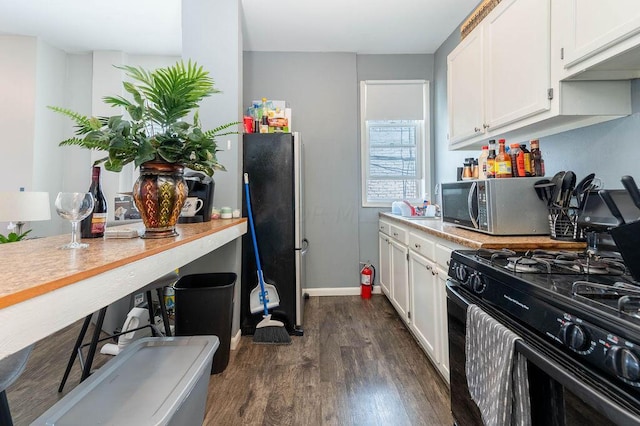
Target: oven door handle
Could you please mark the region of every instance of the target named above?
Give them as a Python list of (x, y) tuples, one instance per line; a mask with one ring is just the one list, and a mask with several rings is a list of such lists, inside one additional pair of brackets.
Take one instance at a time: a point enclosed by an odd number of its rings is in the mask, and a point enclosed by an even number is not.
[(607, 416), (617, 424), (632, 425), (640, 425), (640, 420), (637, 415), (626, 410), (626, 409), (591, 387), (572, 374), (557, 363), (539, 352), (520, 339), (515, 342), (515, 349), (522, 354), (532, 363), (561, 384), (586, 402), (590, 404), (601, 413), (606, 413)]
[(479, 228), (478, 224), (477, 217), (474, 216), (473, 205), (474, 198), (477, 198), (477, 183), (475, 180), (471, 185), (469, 192), (467, 201), (468, 203), (468, 210), (469, 216), (474, 228), (478, 229)]

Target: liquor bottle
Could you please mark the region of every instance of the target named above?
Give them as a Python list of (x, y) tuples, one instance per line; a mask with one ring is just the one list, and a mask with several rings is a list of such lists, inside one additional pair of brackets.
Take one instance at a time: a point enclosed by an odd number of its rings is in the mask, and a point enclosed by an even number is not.
[(495, 178), (495, 163), (496, 155), (495, 144), (495, 140), (489, 140), (489, 153), (487, 158), (486, 173), (486, 178)]
[(520, 162), (522, 161), (524, 170), (527, 177), (533, 176), (531, 165), (531, 158), (530, 151), (527, 149), (525, 144), (520, 144), (520, 152), (518, 160), (518, 168), (521, 168)]
[(525, 177), (524, 171), (523, 169), (521, 174), (518, 168), (518, 157), (520, 153), (520, 145), (517, 143), (511, 143), (510, 148), (509, 154), (511, 161), (511, 169), (513, 177)]
[(530, 141), (531, 151), (530, 156), (531, 154), (532, 173), (536, 176), (545, 176), (544, 161), (542, 158), (542, 154), (539, 148), (539, 140), (535, 139)]
[(489, 153), (489, 147), (487, 146), (482, 146), (482, 151), (478, 159), (478, 178), (481, 179), (486, 179), (487, 177), (487, 161)]
[(499, 151), (496, 155), (495, 162), (495, 178), (508, 178), (512, 177), (511, 164), (511, 160), (510, 156), (506, 152), (505, 147), (506, 139), (499, 139)]
[(101, 189), (100, 178), (101, 167), (95, 165), (92, 170), (92, 181), (88, 192), (91, 193), (94, 199), (94, 208), (91, 214), (81, 222), (81, 234), (82, 238), (99, 238), (103, 237), (106, 226), (107, 214), (107, 202)]

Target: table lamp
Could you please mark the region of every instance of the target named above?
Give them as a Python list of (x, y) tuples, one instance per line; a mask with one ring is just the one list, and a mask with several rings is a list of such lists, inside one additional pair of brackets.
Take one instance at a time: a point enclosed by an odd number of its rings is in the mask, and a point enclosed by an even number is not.
[(49, 193), (45, 192), (6, 191), (0, 193), (0, 222), (15, 222), (17, 226), (17, 234), (21, 235), (23, 226), (25, 222), (47, 220), (51, 219)]

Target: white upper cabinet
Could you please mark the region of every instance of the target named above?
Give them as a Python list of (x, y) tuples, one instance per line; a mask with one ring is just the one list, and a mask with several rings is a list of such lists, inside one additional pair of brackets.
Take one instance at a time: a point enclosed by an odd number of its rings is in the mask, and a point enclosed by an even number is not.
[(503, 0), (501, 4), (451, 52), (448, 58), (449, 140), (454, 144), (482, 136), (513, 122), (549, 109), (548, 91), (550, 87), (549, 0)]
[(636, 0), (617, 0), (606, 2), (599, 0), (562, 0), (558, 6), (558, 13), (563, 19), (556, 20), (557, 32), (562, 39), (561, 54), (563, 58), (562, 78), (585, 79), (624, 79), (640, 77), (640, 3)]
[(570, 1), (532, 0), (502, 0), (483, 20), (447, 57), (448, 71), (449, 149), (478, 149), (490, 139), (506, 138), (508, 142), (522, 142), (625, 116), (631, 114), (631, 94), (629, 81), (563, 81), (561, 49), (564, 39), (556, 34), (568, 12), (566, 5)]
[(482, 28), (478, 28), (472, 34), (468, 35), (448, 57), (448, 96), (449, 138), (452, 143), (464, 141), (484, 133), (484, 89)]
[(548, 93), (550, 87), (550, 19), (549, 0), (503, 0), (503, 5), (496, 13), (487, 17), (484, 32), (486, 51), (486, 123), (491, 131), (526, 117), (549, 110), (550, 104)]

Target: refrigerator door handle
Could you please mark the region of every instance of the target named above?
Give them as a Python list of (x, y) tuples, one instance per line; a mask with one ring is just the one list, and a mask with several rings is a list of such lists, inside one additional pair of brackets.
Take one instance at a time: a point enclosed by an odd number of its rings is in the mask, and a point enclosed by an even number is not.
[(296, 247), (295, 250), (297, 251), (301, 251), (302, 256), (303, 255), (306, 254), (307, 251), (309, 247), (309, 242), (307, 238), (304, 238), (302, 241), (302, 247)]

